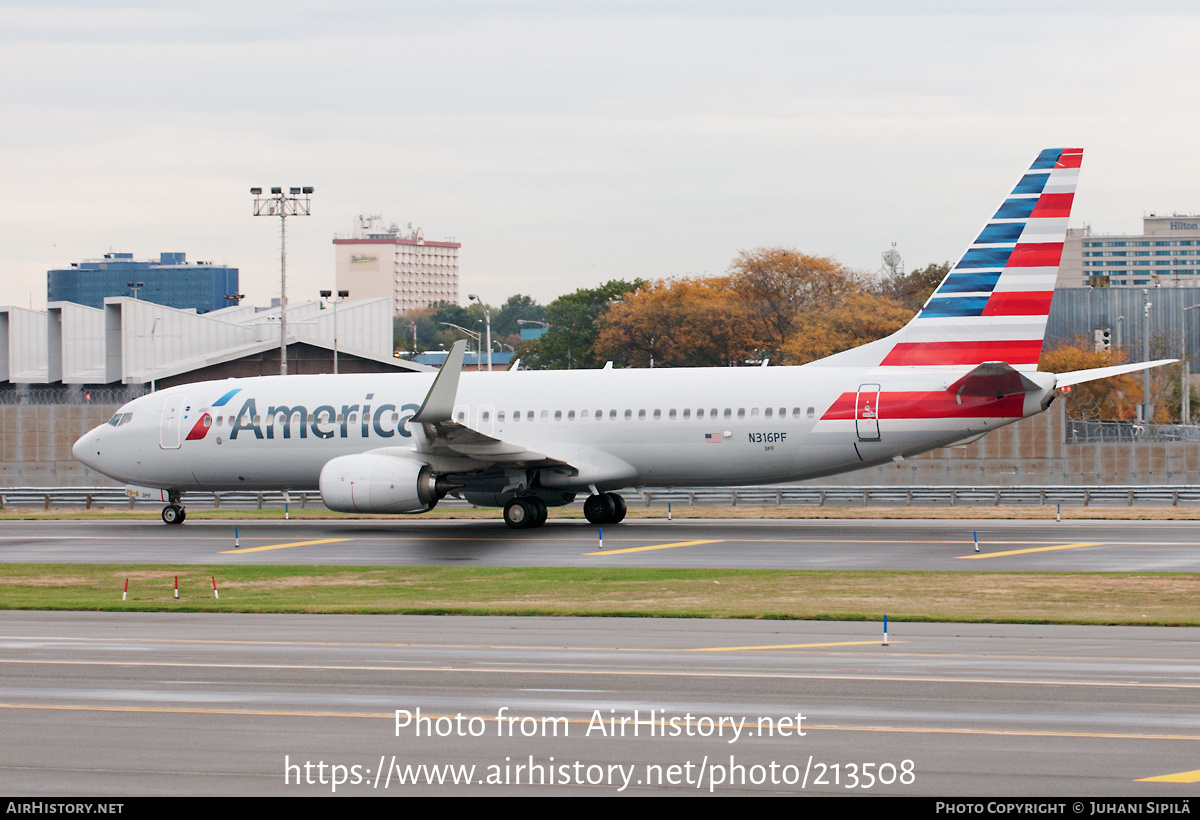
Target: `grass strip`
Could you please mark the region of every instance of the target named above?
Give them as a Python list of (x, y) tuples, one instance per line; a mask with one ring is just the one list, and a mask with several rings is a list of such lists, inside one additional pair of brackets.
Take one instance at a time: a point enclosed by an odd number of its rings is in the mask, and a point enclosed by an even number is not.
[[(1051, 573), (590, 568), (255, 566), (210, 565), (0, 564), (1, 609), (278, 613), (431, 614), (865, 620), (881, 620), (885, 614), (894, 620), (943, 622), (1200, 626), (1200, 575), (1183, 573)], [(121, 601), (124, 579), (129, 578), (129, 600)], [(178, 574), (180, 599), (173, 598), (173, 581)], [(214, 599), (211, 579), (215, 576), (221, 597)]]

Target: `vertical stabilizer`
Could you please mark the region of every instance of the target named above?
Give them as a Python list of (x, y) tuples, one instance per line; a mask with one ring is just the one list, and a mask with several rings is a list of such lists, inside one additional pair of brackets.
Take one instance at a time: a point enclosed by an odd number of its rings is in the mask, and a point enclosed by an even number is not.
[(1044, 149), (915, 318), (889, 338), (822, 360), (821, 364), (897, 367), (972, 367), (986, 362), (1003, 361), (1020, 371), (1035, 371), (1040, 354), (1082, 157), (1082, 149)]

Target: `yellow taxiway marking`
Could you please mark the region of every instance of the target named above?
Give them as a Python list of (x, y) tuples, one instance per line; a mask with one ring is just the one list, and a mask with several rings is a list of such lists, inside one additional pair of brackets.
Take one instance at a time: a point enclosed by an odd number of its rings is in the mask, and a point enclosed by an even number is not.
[(705, 544), (721, 543), (726, 539), (719, 539), (715, 540), (698, 540), (678, 542), (647, 546), (627, 548), (586, 553), (585, 556), (599, 556), (630, 553)]
[(334, 538), (330, 539), (326, 539), (305, 541), (263, 546), (237, 549), (222, 551), (222, 554), (237, 554), (305, 546), (347, 541), (352, 539), (346, 538)]
[[(803, 731), (825, 731), (1000, 736), (1013, 737), (1052, 737), (1200, 741), (1200, 736), (1049, 731), (880, 726), (841, 726), (804, 723)], [(250, 710), (154, 707), (23, 704), (0, 704), (1, 709), (197, 715), (235, 715), (272, 717), (359, 718), (396, 721), (396, 714)], [(561, 718), (569, 724), (590, 725), (593, 718)], [(472, 717), (487, 722), (499, 722), (504, 720), (490, 714)], [(457, 715), (421, 715), (435, 721), (444, 717), (454, 721)], [(748, 719), (745, 725), (761, 731), (763, 720), (752, 722)], [(697, 726), (698, 722), (685, 721), (679, 725)], [(650, 720), (639, 721), (639, 725), (651, 725)], [(1145, 780), (1163, 780), (1166, 778), (1148, 778)]]
[[(767, 650), (797, 649), (804, 648), (821, 648), (847, 646), (881, 645), (880, 639), (870, 641), (838, 642), (782, 645), (744, 646), (707, 648), (696, 648), (687, 651), (702, 652), (721, 652)], [(891, 643), (906, 643), (906, 641), (895, 641)]]
[(1134, 782), (1161, 782), (1184, 783), (1193, 783), (1200, 782), (1200, 770), (1184, 772), (1179, 773), (1138, 779)]
[(958, 556), (959, 559), (980, 559), (1033, 553), (1098, 546), (1105, 545), (1102, 543), (1081, 542), (1044, 547), (986, 553)]

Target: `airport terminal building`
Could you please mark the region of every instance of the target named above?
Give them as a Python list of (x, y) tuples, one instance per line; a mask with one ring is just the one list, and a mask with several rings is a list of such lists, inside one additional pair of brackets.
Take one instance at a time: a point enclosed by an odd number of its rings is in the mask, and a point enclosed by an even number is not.
[(227, 307), (231, 302), (224, 297), (238, 293), (238, 269), (209, 262), (188, 263), (185, 252), (162, 252), (157, 260), (135, 260), (132, 253), (105, 253), (103, 258), (73, 263), (68, 268), (47, 271), (47, 303), (70, 302), (98, 309), (102, 308), (106, 297), (126, 296), (178, 309), (205, 313)]

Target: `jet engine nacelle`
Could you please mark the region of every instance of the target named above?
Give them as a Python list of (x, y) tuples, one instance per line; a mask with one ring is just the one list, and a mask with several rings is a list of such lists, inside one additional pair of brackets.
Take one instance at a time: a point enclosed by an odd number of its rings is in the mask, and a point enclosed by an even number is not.
[(371, 454), (359, 454), (333, 458), (321, 469), (319, 486), (323, 502), (330, 509), (343, 512), (374, 513), (412, 513), (423, 512), (433, 508), (451, 487), (446, 480), (434, 475), (429, 465), (402, 457)]

